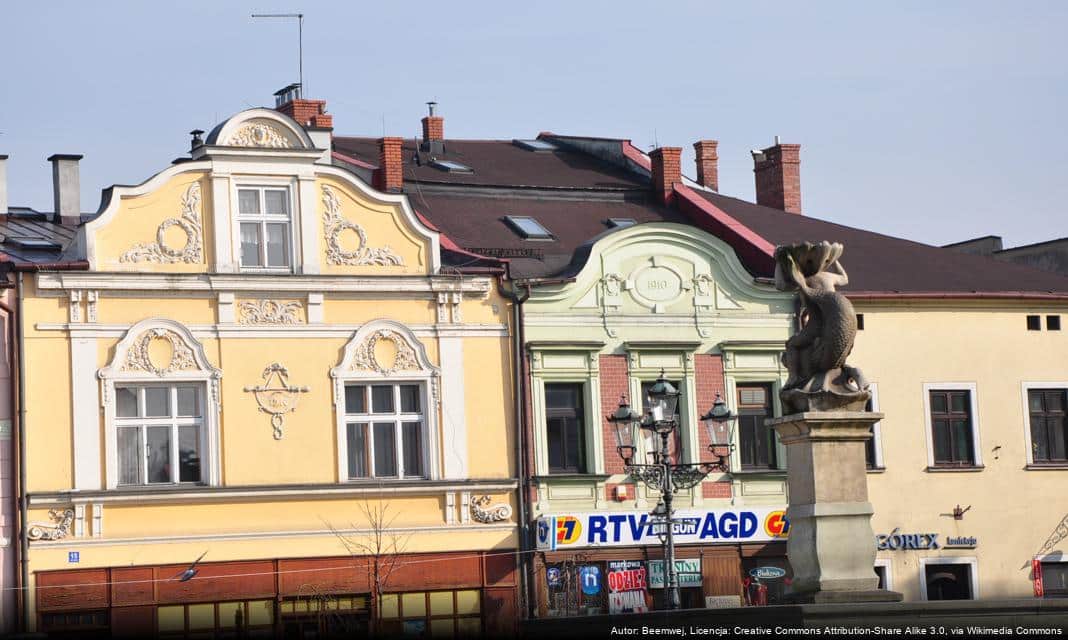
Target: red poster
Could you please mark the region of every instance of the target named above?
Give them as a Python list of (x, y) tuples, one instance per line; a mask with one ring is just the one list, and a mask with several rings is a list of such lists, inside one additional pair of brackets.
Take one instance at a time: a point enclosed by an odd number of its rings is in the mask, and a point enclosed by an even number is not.
[(1043, 583), (1041, 561), (1038, 559), (1032, 559), (1032, 565), (1034, 592), (1035, 597), (1039, 597), (1040, 598), (1044, 596), (1044, 587)]
[(608, 565), (607, 579), (609, 590), (609, 607), (610, 613), (638, 613), (648, 611), (646, 598), (647, 582), (646, 568), (641, 561), (610, 561)]

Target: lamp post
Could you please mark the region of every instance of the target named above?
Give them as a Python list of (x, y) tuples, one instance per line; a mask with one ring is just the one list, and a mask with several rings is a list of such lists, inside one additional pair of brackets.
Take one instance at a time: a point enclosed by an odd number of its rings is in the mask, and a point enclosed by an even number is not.
[[(729, 460), (732, 449), (733, 426), (736, 416), (732, 414), (718, 393), (711, 410), (701, 418), (708, 432), (710, 440), (709, 450), (717, 460), (690, 464), (678, 463), (673, 459), (669, 445), (671, 435), (678, 428), (677, 407), (681, 392), (666, 380), (662, 369), (660, 375), (648, 393), (650, 409), (643, 417), (631, 408), (624, 394), (617, 410), (607, 419), (614, 427), (617, 443), (617, 452), (624, 461), (624, 473), (635, 482), (640, 481), (661, 494), (661, 502), (651, 514), (662, 521), (663, 530), (658, 532), (664, 547), (664, 571), (668, 608), (674, 610), (681, 607), (677, 572), (674, 559), (673, 516), (673, 496), (677, 491), (689, 489), (699, 484), (707, 475), (716, 470), (729, 472)], [(648, 433), (646, 454), (651, 458), (652, 464), (636, 464), (632, 462), (636, 452), (636, 438), (640, 429)], [(659, 448), (656, 440), (659, 435)]]

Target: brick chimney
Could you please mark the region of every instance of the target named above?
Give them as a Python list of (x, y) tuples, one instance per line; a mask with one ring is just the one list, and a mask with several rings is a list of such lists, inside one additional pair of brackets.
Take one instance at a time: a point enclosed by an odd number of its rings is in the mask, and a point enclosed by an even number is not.
[(697, 182), (703, 186), (707, 187), (718, 192), (718, 141), (714, 140), (699, 140), (693, 145), (695, 150), (696, 158)]
[(69, 154), (54, 154), (47, 159), (52, 163), (54, 204), (54, 209), (52, 221), (56, 223), (75, 223), (81, 218), (79, 162), (84, 156)]
[(673, 193), (673, 184), (681, 181), (681, 148), (675, 147), (661, 147), (649, 152), (652, 165), (652, 181), (654, 190), (664, 204), (670, 203)]
[(390, 192), (400, 192), (403, 184), (402, 151), (402, 137), (385, 137), (379, 139), (379, 166), (374, 175), (374, 186), (381, 191)]
[(444, 152), (444, 121), (443, 117), (435, 115), (436, 102), (431, 101), (427, 103), (429, 112), (422, 120), (423, 141), (421, 147), (422, 151), (428, 151), (436, 154), (440, 154)]
[(276, 105), (275, 109), (295, 120), (300, 126), (319, 128), (333, 128), (332, 115), (326, 113), (326, 100), (311, 100), (302, 98), (299, 84), (295, 83), (275, 92)]
[(756, 192), (756, 200), (758, 204), (784, 210), (792, 213), (801, 214), (801, 196), (799, 170), (799, 155), (800, 145), (792, 144), (781, 144), (777, 135), (776, 144), (759, 152), (753, 151)]

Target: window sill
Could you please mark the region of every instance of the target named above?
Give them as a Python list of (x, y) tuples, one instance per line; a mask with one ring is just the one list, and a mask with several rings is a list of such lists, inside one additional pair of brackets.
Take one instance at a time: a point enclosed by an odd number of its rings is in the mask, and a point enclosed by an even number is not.
[(558, 473), (560, 474), (537, 475), (532, 477), (535, 482), (551, 482), (555, 481), (572, 482), (591, 481), (598, 482), (608, 480), (612, 476), (607, 474), (579, 473)]
[(770, 468), (744, 468), (732, 470), (729, 473), (734, 476), (757, 476), (766, 475), (785, 476), (786, 472), (786, 469)]
[(1068, 469), (1068, 462), (1057, 462), (1055, 463), (1033, 463), (1025, 465), (1025, 470), (1064, 470)]
[(928, 466), (924, 471), (934, 473), (954, 473), (979, 472), (985, 469), (985, 465), (974, 465), (970, 466)]
[(885, 473), (886, 469), (885, 466), (880, 466), (876, 467), (867, 467), (866, 472), (870, 474), (874, 474)]

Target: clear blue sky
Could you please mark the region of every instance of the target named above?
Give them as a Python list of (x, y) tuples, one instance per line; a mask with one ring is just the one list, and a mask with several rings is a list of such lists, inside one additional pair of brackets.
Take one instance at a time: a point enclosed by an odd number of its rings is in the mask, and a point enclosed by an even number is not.
[(296, 25), (286, 21), (253, 21), (249, 13), (304, 11), (305, 96), (326, 99), (338, 133), (415, 136), (428, 99), (439, 101), (448, 137), (514, 138), (549, 130), (559, 133), (627, 137), (647, 151), (653, 143), (684, 147), (684, 171), (692, 175), (692, 143), (699, 138), (720, 139), (721, 191), (752, 200), (751, 148), (770, 145), (774, 135), (801, 145), (803, 209), (816, 217), (935, 244), (990, 234), (1003, 235), (1008, 246), (1068, 235), (1068, 48), (1064, 36), (1068, 10), (1066, 2), (813, 2), (467, 2), (237, 2), (9, 2), (0, 7), (0, 39), (5, 63), (0, 95), (0, 153), (8, 153), (10, 203), (52, 210), (48, 155), (82, 152), (83, 211), (95, 210), (101, 189), (113, 183), (139, 183), (188, 150), (189, 129), (209, 129), (219, 120), (246, 107), (270, 105), (273, 91), (297, 79)]

